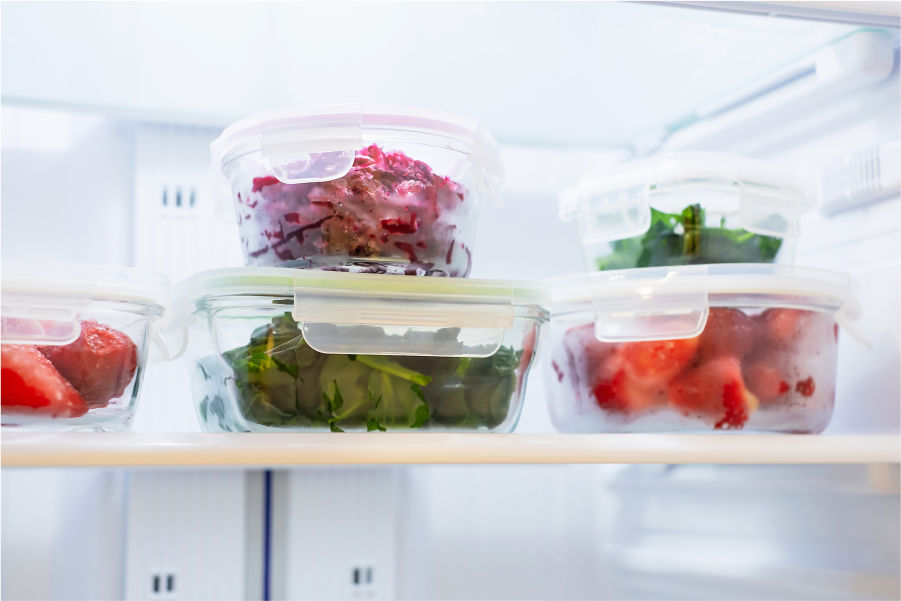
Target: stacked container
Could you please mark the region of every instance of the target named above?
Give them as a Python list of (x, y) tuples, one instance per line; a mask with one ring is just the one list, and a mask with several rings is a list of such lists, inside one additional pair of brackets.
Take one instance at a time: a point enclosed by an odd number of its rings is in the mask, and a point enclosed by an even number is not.
[(800, 234), (800, 215), (809, 205), (804, 191), (792, 175), (762, 162), (718, 153), (686, 152), (668, 154), (623, 165), (608, 173), (586, 175), (578, 185), (563, 192), (560, 197), (560, 215), (563, 220), (579, 224), (586, 265), (589, 271), (700, 264), (737, 263), (793, 263), (796, 237)]
[(241, 235), (246, 266), (275, 266), (380, 273), (466, 277), (471, 269), (474, 237), (480, 197), (488, 197), (499, 203), (504, 173), (497, 143), (477, 121), (431, 110), (387, 105), (341, 105), (266, 112), (229, 126), (211, 146), (214, 175), (228, 180)]
[(206, 271), (175, 287), (175, 318), (166, 331), (167, 339), (187, 358), (198, 415), (204, 431), (512, 431), (519, 417), (527, 375), (534, 358), (542, 324), (547, 321), (548, 293), (544, 284), (455, 279), (417, 278), (274, 268), (247, 268)]
[(710, 153), (677, 153), (635, 162), (598, 177), (590, 176), (560, 196), (561, 218), (578, 221), (589, 273), (549, 281), (553, 294), (551, 330), (545, 368), (552, 420), (558, 429), (569, 432), (621, 432), (738, 430), (768, 432), (818, 433), (829, 424), (834, 401), (839, 326), (851, 332), (860, 312), (853, 281), (845, 274), (791, 267), (801, 212), (808, 206), (803, 190), (791, 176), (756, 161)]
[(4, 264), (2, 275), (2, 425), (21, 429), (118, 431), (126, 428), (134, 416), (152, 339), (158, 343), (163, 359), (167, 353), (157, 334), (168, 304), (169, 280), (160, 274), (134, 269), (55, 264), (47, 265)]
[(534, 359), (542, 324), (548, 320), (549, 293), (545, 284), (469, 280), (479, 203), (484, 196), (497, 202), (504, 173), (496, 142), (476, 121), (434, 111), (383, 105), (343, 105), (264, 113), (232, 125), (211, 146), (214, 173), (229, 183), (247, 268), (203, 272), (175, 287), (175, 318), (166, 331), (168, 341), (186, 355), (199, 419), (204, 431), (459, 431), (510, 432), (518, 420), (528, 371)]

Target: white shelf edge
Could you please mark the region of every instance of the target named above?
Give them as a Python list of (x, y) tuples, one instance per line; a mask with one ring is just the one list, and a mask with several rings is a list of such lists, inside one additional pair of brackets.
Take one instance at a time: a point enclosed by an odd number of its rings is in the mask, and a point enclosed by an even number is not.
[(170, 434), (116, 433), (49, 433), (3, 432), (0, 436), (0, 459), (3, 467), (56, 467), (227, 466), (268, 467), (313, 465), (422, 464), (566, 464), (589, 463), (764, 464), (901, 463), (901, 435), (753, 435), (731, 434), (701, 435), (660, 434), (480, 434), (377, 433), (253, 434), (174, 433)]

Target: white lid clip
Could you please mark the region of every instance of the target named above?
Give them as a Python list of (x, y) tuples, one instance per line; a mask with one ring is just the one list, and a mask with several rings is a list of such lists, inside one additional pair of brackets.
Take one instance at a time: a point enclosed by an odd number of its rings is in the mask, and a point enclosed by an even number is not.
[(336, 105), (329, 111), (296, 109), (266, 113), (261, 119), (260, 151), (266, 165), (280, 181), (290, 184), (327, 181), (339, 178), (347, 174), (353, 165), (356, 150), (364, 147), (361, 105)]
[(501, 345), (505, 330), (513, 326), (514, 316), (511, 287), (505, 282), (466, 281), (472, 294), (464, 296), (446, 296), (434, 288), (435, 283), (416, 278), (395, 278), (349, 277), (345, 274), (322, 273), (320, 277), (310, 276), (308, 272), (295, 275), (293, 317), (300, 324), (305, 340), (315, 350), (328, 354), (405, 355), (471, 357), (485, 357), (493, 355)]
[(0, 338), (3, 344), (64, 345), (74, 342), (81, 334), (80, 322), (94, 295), (98, 277), (96, 268), (85, 266), (11, 264), (4, 265), (2, 286), (3, 290), (0, 326)]
[(636, 270), (597, 272), (590, 274), (591, 300), (595, 315), (595, 335), (601, 342), (621, 342), (682, 339), (696, 337), (704, 330), (709, 312), (707, 278), (707, 265), (641, 269)]

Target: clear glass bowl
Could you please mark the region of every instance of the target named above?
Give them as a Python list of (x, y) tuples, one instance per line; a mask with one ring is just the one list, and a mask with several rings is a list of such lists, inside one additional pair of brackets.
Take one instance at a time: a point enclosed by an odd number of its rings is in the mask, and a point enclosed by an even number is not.
[[(163, 316), (163, 307), (155, 304), (123, 301), (102, 301), (94, 300), (81, 316), (81, 333), (76, 341), (63, 345), (29, 344), (2, 344), (2, 426), (27, 430), (50, 430), (121, 431), (129, 426), (135, 413), (148, 356), (152, 324)], [(53, 329), (55, 322), (48, 320), (13, 323), (11, 318), (4, 318), (4, 331), (16, 327)]]
[(560, 215), (563, 220), (578, 223), (586, 268), (590, 271), (601, 271), (653, 267), (734, 263), (788, 264), (793, 263), (800, 216), (810, 205), (803, 188), (793, 175), (767, 163), (726, 154), (703, 152), (676, 152), (613, 166), (600, 173), (587, 173), (577, 185), (562, 192), (559, 199)]
[(735, 430), (796, 433), (820, 433), (829, 423), (834, 405), (837, 356), (838, 327), (833, 314), (786, 308), (712, 307), (703, 334), (691, 339), (608, 343), (597, 340), (593, 315), (571, 315), (552, 323), (546, 372), (551, 415), (556, 428), (569, 432), (631, 432)]
[(683, 186), (682, 190), (654, 198), (651, 210), (651, 224), (647, 232), (639, 236), (584, 245), (585, 260), (592, 270), (604, 271), (635, 268), (707, 264), (740, 263), (793, 264), (797, 239), (793, 237), (768, 236), (746, 230), (740, 225), (738, 204), (730, 191), (723, 193), (698, 187), (693, 189)]
[[(471, 269), (473, 244), (478, 213), (478, 200), (470, 176), (464, 173), (450, 177), (437, 165), (454, 161), (454, 156), (430, 164), (413, 158), (422, 155), (415, 148), (402, 151), (374, 144), (357, 151), (354, 165), (346, 176), (326, 182), (287, 184), (281, 182), (261, 164), (261, 156), (250, 155), (237, 159), (231, 169), (232, 190), (246, 265), (330, 269), (361, 272), (466, 277)], [(446, 155), (460, 155), (453, 150), (443, 150)]]
[(830, 423), (835, 398), (839, 327), (858, 341), (862, 339), (854, 324), (861, 314), (855, 286), (848, 274), (790, 266), (730, 264), (627, 270), (569, 276), (550, 281), (553, 288), (552, 316), (544, 359), (545, 379), (554, 426), (565, 432), (741, 431), (800, 433), (819, 433)]
[[(200, 301), (195, 308), (196, 321), (190, 326), (186, 356), (196, 408), (204, 432), (251, 432), (318, 431), (347, 432), (386, 431), (407, 432), (434, 431), (511, 432), (519, 419), (527, 376), (535, 356), (541, 324), (548, 318), (545, 312), (518, 308), (512, 328), (505, 331), (500, 348), (489, 357), (323, 354), (311, 348), (291, 315), (292, 298), (256, 296), (236, 296)], [(460, 328), (448, 328), (435, 334), (453, 345)]]
[(486, 194), (498, 200), (503, 171), (498, 145), (478, 122), (431, 110), (387, 105), (342, 105), (304, 108), (257, 115), (230, 126), (212, 145), (213, 168), (228, 180), (247, 266), (272, 266), (370, 273), (465, 277), (470, 273), (480, 198)]

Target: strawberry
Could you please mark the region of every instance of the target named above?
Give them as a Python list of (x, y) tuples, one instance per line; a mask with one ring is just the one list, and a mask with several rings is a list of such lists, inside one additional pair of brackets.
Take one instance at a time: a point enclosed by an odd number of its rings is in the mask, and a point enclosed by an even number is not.
[(0, 393), (3, 412), (33, 412), (57, 417), (80, 417), (88, 411), (88, 405), (75, 389), (63, 378), (50, 362), (36, 347), (28, 345), (0, 345), (0, 359), (2, 366), (0, 373)]
[(751, 413), (758, 408), (758, 400), (746, 387), (742, 378), (740, 361), (733, 357), (720, 357), (689, 370), (672, 381), (669, 388), (669, 402), (675, 409), (687, 416), (696, 417), (713, 424), (715, 429), (741, 429)]
[(758, 362), (745, 367), (744, 374), (748, 389), (757, 397), (761, 404), (768, 404), (783, 396), (791, 390), (791, 386), (777, 369), (765, 363)]
[(756, 341), (758, 332), (752, 319), (739, 310), (724, 308), (711, 308), (705, 328), (699, 338), (698, 355), (702, 362), (716, 357), (727, 356), (742, 358), (752, 349)]
[(666, 404), (666, 387), (653, 386), (649, 387), (643, 385), (644, 383), (631, 377), (625, 369), (616, 369), (617, 365), (621, 364), (621, 359), (617, 354), (608, 359), (607, 363), (600, 371), (601, 375), (592, 384), (592, 391), (600, 407), (608, 412), (622, 414), (632, 417), (637, 417), (652, 411)]
[(90, 407), (105, 407), (111, 399), (122, 396), (135, 375), (137, 364), (137, 347), (126, 334), (93, 320), (86, 320), (81, 323), (81, 334), (75, 342), (64, 346), (42, 346), (37, 348), (44, 355), (81, 395)]
[(663, 386), (676, 375), (692, 360), (698, 347), (699, 338), (673, 340), (623, 343), (618, 350), (623, 362), (623, 368), (631, 379), (642, 382), (644, 388), (651, 388), (655, 386)]
[(778, 348), (785, 348), (793, 346), (802, 336), (812, 320), (814, 313), (810, 311), (781, 308), (772, 308), (766, 310), (755, 318), (761, 337)]

